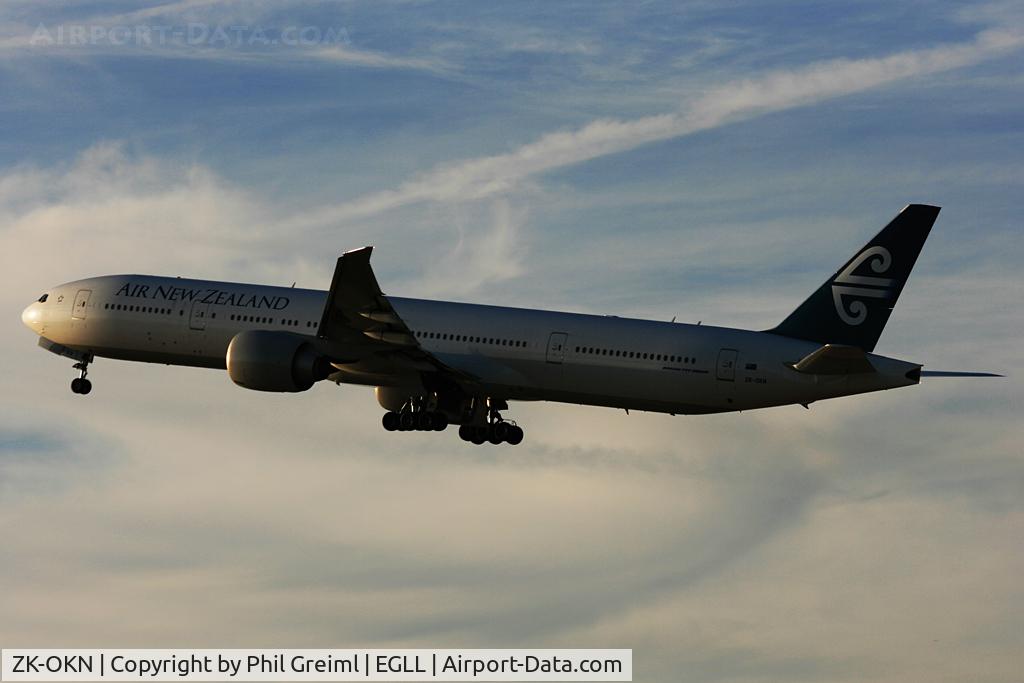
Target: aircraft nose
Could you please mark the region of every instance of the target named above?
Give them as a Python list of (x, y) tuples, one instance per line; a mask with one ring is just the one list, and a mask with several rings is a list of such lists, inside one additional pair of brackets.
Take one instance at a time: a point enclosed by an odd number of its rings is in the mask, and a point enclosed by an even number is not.
[(23, 323), (28, 327), (34, 331), (39, 321), (39, 312), (37, 303), (33, 303), (24, 309), (21, 318)]

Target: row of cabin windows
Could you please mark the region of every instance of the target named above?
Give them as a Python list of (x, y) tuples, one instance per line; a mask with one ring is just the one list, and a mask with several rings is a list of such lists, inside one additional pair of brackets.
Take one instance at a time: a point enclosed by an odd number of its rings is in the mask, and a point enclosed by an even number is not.
[[(576, 346), (576, 353), (668, 362), (694, 364), (696, 359), (688, 356), (682, 357), (673, 355), (631, 351), (614, 350)], [(525, 341), (435, 332), (412, 332), (415, 336), (446, 341), (477, 343), (524, 348), (528, 345)], [(169, 315), (173, 312), (171, 309), (109, 303), (104, 305), (104, 309)], [(273, 324), (273, 319), (269, 317), (232, 314), (229, 320), (262, 324)], [(300, 321), (293, 319), (281, 319), (280, 324), (299, 327)], [(305, 321), (305, 328), (319, 327), (314, 321)], [(211, 318), (216, 319), (216, 312), (212, 312)]]
[(515, 340), (448, 333), (432, 332), (412, 331), (414, 336), (429, 339), (437, 339), (445, 341), (450, 341), (507, 346), (519, 348), (526, 348), (527, 342), (520, 340)]
[(141, 306), (121, 304), (115, 304), (107, 303), (103, 305), (105, 310), (115, 310), (133, 312), (138, 312), (152, 314), (169, 315), (173, 314), (173, 310), (168, 308)]
[[(230, 320), (235, 321), (262, 324), (274, 324), (274, 319), (270, 317), (243, 315), (239, 314), (231, 314)], [(296, 319), (280, 319), (279, 324), (292, 327), (300, 327), (301, 321)], [(305, 321), (305, 328), (315, 328), (319, 326), (319, 323), (312, 321)]]
[[(138, 312), (151, 314), (172, 315), (173, 309), (167, 308), (105, 303), (103, 309), (133, 312)], [(231, 314), (229, 320), (262, 324), (274, 324), (274, 319), (269, 317)], [(301, 326), (301, 321), (294, 319), (280, 319), (280, 324), (295, 327)], [(315, 328), (320, 325), (314, 321), (305, 321), (305, 328)], [(211, 312), (210, 319), (216, 319), (216, 312)], [(184, 316), (184, 310), (180, 310), (179, 315)], [(199, 317), (206, 317), (201, 312)]]
[(589, 347), (583, 347), (577, 346), (575, 349), (576, 353), (592, 355), (610, 356), (626, 358), (688, 364), (694, 364), (697, 360), (693, 357), (686, 356), (682, 357), (674, 355), (632, 351), (614, 350)]

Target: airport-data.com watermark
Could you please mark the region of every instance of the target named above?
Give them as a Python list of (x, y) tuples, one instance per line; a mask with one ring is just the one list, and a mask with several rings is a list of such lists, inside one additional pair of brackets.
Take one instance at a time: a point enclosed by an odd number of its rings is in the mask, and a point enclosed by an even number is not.
[(64, 47), (96, 46), (135, 47), (187, 46), (216, 48), (299, 47), (345, 44), (350, 44), (349, 32), (343, 27), (307, 25), (291, 25), (279, 27), (269, 27), (260, 25), (191, 23), (180, 25), (143, 24), (137, 25), (66, 24), (47, 25), (40, 22), (32, 33), (28, 45), (35, 47), (59, 46)]

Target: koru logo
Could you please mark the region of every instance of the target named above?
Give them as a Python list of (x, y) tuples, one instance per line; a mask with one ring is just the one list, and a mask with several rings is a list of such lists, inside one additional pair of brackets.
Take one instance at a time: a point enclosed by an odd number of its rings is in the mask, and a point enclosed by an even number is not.
[(866, 298), (889, 298), (895, 283), (894, 279), (872, 276), (854, 275), (857, 269), (867, 261), (872, 271), (881, 274), (889, 270), (892, 264), (891, 253), (883, 247), (875, 246), (866, 249), (851, 261), (849, 265), (840, 272), (833, 282), (832, 291), (836, 312), (845, 323), (852, 326), (860, 325), (866, 320), (868, 312), (864, 301), (854, 300), (844, 306), (843, 297)]

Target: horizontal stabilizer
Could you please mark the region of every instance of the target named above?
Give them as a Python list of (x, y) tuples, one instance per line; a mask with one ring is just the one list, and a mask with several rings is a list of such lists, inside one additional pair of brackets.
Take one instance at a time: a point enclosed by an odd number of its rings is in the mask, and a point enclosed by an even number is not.
[(1004, 377), (1006, 376), (994, 373), (982, 372), (970, 372), (948, 371), (931, 371), (923, 370), (919, 373), (921, 377)]
[(825, 344), (790, 366), (796, 371), (808, 374), (831, 375), (842, 375), (875, 372), (875, 368), (868, 359), (865, 351), (859, 347), (833, 344)]

